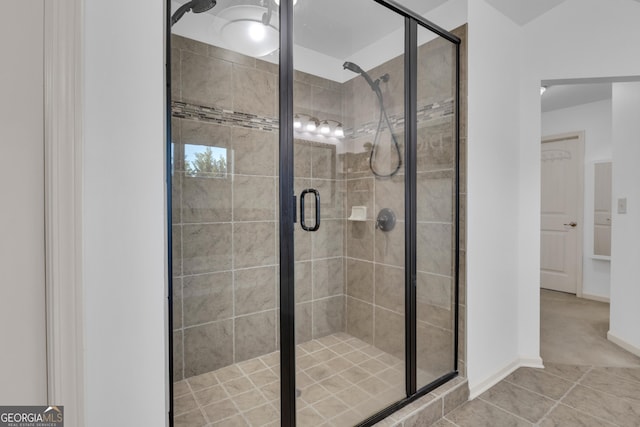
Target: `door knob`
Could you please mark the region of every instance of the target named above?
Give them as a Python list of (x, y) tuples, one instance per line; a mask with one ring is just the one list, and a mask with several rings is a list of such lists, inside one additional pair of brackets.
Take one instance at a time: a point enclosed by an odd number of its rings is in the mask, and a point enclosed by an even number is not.
[(568, 223), (562, 224), (565, 226), (569, 226), (573, 228), (574, 228), (578, 225), (577, 224), (576, 222), (569, 222), (571, 223), (566, 224)]

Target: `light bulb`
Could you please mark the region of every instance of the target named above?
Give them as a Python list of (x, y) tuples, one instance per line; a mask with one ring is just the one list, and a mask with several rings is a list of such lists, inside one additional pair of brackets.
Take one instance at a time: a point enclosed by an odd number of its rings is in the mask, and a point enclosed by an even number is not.
[(302, 125), (299, 115), (295, 115), (294, 117), (294, 121), (293, 123), (294, 129), (299, 129), (303, 126)]
[(547, 87), (545, 86), (541, 86), (540, 89), (540, 95), (543, 95), (547, 89)]
[(317, 127), (316, 121), (312, 119), (312, 120), (309, 121), (306, 126), (306, 130), (312, 132), (316, 131)]
[(326, 135), (330, 133), (331, 131), (329, 124), (326, 120), (322, 122), (322, 123), (319, 130), (321, 134), (325, 134)]
[(260, 42), (263, 41), (266, 35), (266, 31), (265, 27), (262, 23), (256, 22), (252, 22), (250, 26), (249, 27), (249, 35), (252, 40), (256, 42)]
[(344, 136), (344, 132), (343, 128), (341, 124), (339, 124), (334, 131), (334, 136), (338, 138), (343, 138)]

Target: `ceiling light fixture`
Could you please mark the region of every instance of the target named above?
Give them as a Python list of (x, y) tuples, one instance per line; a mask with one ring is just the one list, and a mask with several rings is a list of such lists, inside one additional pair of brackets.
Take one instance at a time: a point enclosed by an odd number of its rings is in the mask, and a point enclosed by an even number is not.
[(547, 86), (541, 86), (540, 89), (540, 95), (542, 96), (545, 92), (547, 90)]
[(279, 46), (279, 33), (278, 26), (279, 18), (277, 10), (256, 5), (238, 5), (222, 9), (216, 16), (214, 23), (214, 28), (222, 37), (230, 49), (242, 54), (253, 57), (261, 57), (269, 54), (277, 50)]
[[(274, 53), (279, 47), (279, 0), (252, 0), (248, 4), (244, 4), (227, 7), (217, 13), (214, 23), (214, 28), (222, 37), (230, 49), (245, 55), (253, 57), (261, 57)], [(297, 4), (297, 0), (293, 0), (293, 4)]]

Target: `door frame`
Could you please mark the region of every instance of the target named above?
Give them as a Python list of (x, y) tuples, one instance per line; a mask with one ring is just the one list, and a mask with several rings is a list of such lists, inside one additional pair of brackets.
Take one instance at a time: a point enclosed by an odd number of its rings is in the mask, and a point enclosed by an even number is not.
[(543, 136), (541, 139), (541, 146), (546, 143), (564, 141), (575, 141), (579, 159), (578, 164), (578, 180), (577, 209), (576, 220), (580, 226), (577, 233), (576, 240), (576, 271), (576, 297), (583, 298), (583, 279), (584, 231), (585, 227), (584, 220), (584, 212), (585, 208), (584, 203), (584, 153), (585, 149), (584, 144), (584, 131), (575, 131), (566, 133)]
[(84, 326), (82, 269), (83, 187), (83, 110), (84, 106), (83, 75), (83, 10), (84, 0), (60, 0), (51, 2), (45, 0), (44, 23), (45, 39), (44, 94), (45, 130), (44, 135), (45, 157), (45, 279), (47, 354), (47, 402), (51, 405), (65, 404), (65, 420), (68, 427), (84, 426)]
[[(459, 300), (460, 190), (460, 148), (460, 49), (461, 39), (392, 0), (372, 0), (404, 18), (405, 22), (404, 28), (405, 130), (405, 312), (405, 373), (406, 397), (392, 404), (360, 422), (357, 427), (372, 426), (398, 410), (430, 392), (458, 375)], [(417, 238), (416, 234), (417, 210), (416, 156), (410, 154), (416, 152), (417, 142), (417, 95), (414, 89), (417, 85), (418, 27), (423, 28), (454, 44), (456, 57), (455, 66), (455, 187), (454, 204), (455, 208), (454, 225), (454, 302), (453, 370), (422, 387), (417, 387), (417, 300), (416, 295), (417, 269), (416, 254)], [(293, 0), (280, 2), (279, 111), (280, 126), (279, 139), (279, 184), (280, 298), (280, 336), (281, 426), (294, 426), (296, 422), (296, 401), (295, 326), (294, 263), (281, 260), (294, 260), (294, 224), (296, 207), (294, 193), (293, 79), (294, 75), (293, 58), (294, 43), (293, 36)]]

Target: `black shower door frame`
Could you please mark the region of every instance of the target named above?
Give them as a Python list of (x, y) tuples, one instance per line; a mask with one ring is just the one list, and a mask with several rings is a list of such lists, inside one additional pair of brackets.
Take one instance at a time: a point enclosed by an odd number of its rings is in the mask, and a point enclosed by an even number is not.
[[(450, 380), (458, 376), (459, 284), (459, 215), (460, 161), (459, 138), (459, 67), (460, 39), (447, 31), (391, 0), (372, 0), (405, 18), (405, 242), (405, 271), (406, 397), (360, 423), (359, 426), (370, 426)], [(416, 229), (417, 195), (416, 172), (417, 128), (417, 34), (420, 26), (453, 43), (456, 47), (455, 92), (455, 179), (454, 254), (454, 335), (453, 370), (422, 388), (417, 389), (416, 346), (417, 337), (416, 262)], [(279, 164), (280, 177), (279, 186), (280, 289), (281, 379), (281, 426), (296, 427), (295, 347), (294, 240), (294, 226), (296, 203), (294, 196), (293, 113), (293, 27), (294, 23), (293, 0), (281, 0), (280, 7), (279, 115), (280, 121), (279, 145), (280, 149)], [(173, 328), (172, 272), (171, 151), (171, 48), (170, 44), (171, 24), (171, 4), (167, 0), (167, 11), (165, 41), (166, 53), (166, 157), (168, 268), (169, 285), (168, 294), (168, 331), (169, 425), (173, 426), (173, 336), (170, 332)]]
[[(459, 145), (459, 82), (460, 78), (459, 56), (461, 39), (399, 4), (390, 0), (372, 0), (405, 18), (405, 262), (406, 397), (363, 421), (358, 426), (371, 426), (403, 407), (423, 396), (458, 375), (459, 283), (459, 191), (460, 185), (459, 166), (460, 160)], [(454, 333), (453, 370), (422, 388), (417, 389), (417, 320), (416, 269), (417, 189), (416, 166), (417, 138), (417, 95), (418, 49), (417, 34), (420, 26), (453, 43), (456, 49), (455, 74), (455, 170), (454, 261)], [(294, 78), (293, 57), (293, 31), (294, 23), (293, 0), (281, 0), (280, 5), (279, 110), (280, 124), (279, 145), (280, 149), (279, 164), (280, 171), (279, 192), (280, 283), (281, 385), (281, 426), (292, 427), (296, 426), (295, 330), (294, 227), (296, 204), (294, 193), (294, 133), (293, 82)]]

